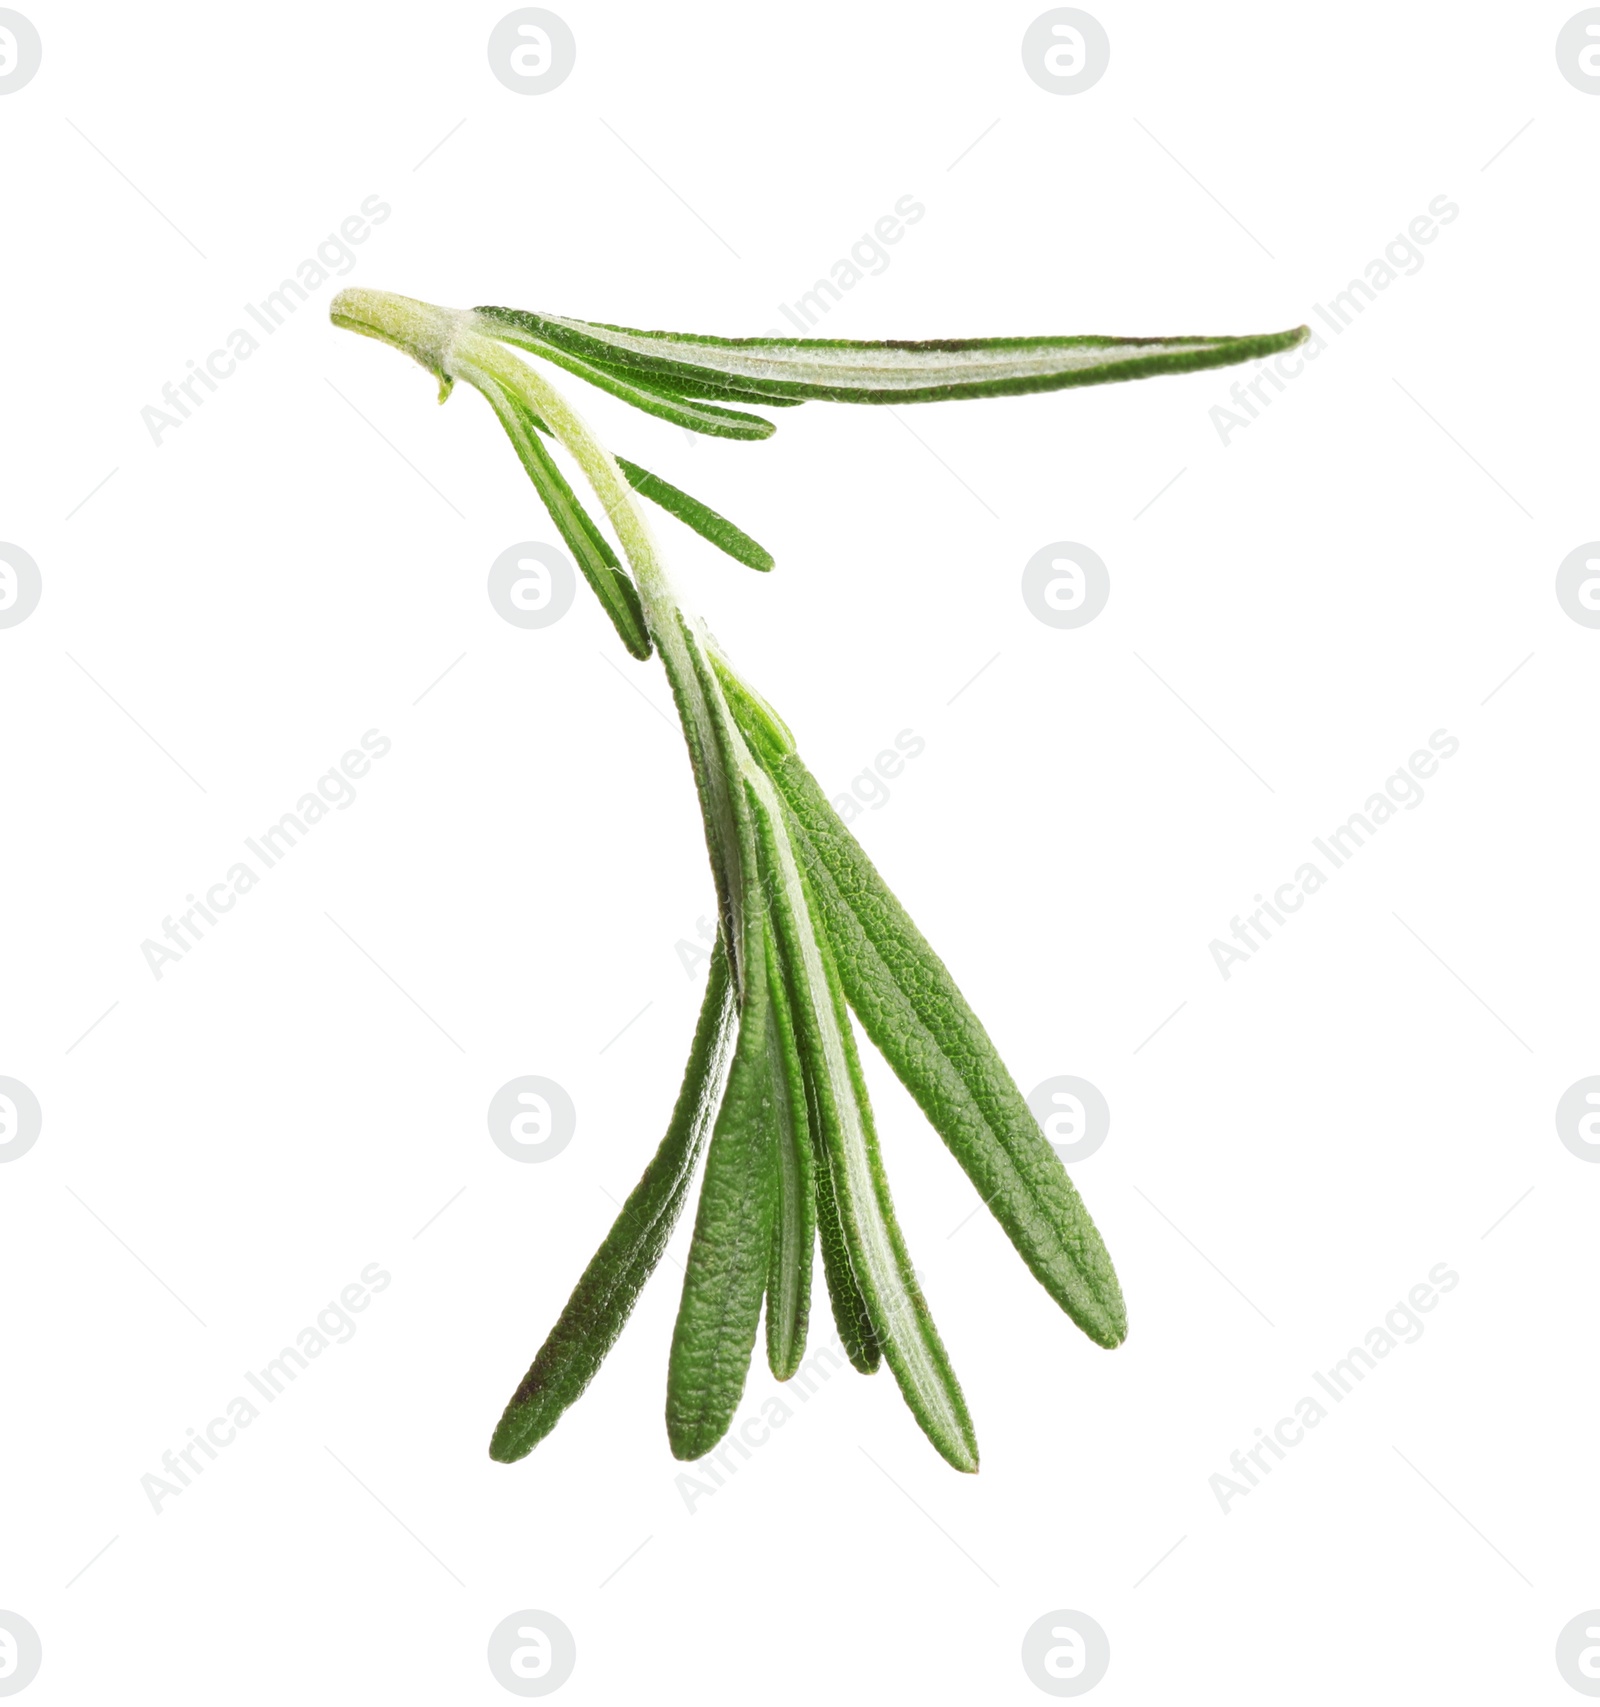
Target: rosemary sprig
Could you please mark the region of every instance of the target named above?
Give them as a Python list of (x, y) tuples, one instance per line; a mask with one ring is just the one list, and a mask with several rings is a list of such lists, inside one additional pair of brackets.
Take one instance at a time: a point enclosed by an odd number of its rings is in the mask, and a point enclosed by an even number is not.
[[(819, 1240), (835, 1322), (852, 1364), (868, 1373), (885, 1360), (929, 1441), (958, 1470), (978, 1468), (971, 1419), (912, 1267), (884, 1174), (849, 1011), (853, 1011), (958, 1160), (1036, 1278), (1093, 1341), (1114, 1348), (1127, 1334), (1118, 1277), (1096, 1227), (980, 1022), (801, 761), (791, 733), (679, 601), (637, 497), (647, 496), (749, 568), (771, 569), (771, 555), (714, 509), (603, 447), (547, 377), (507, 349), (515, 345), (665, 420), (714, 437), (764, 439), (775, 424), (743, 410), (820, 400), (878, 404), (1008, 395), (1200, 369), (1261, 357), (1302, 342), (1306, 328), (1252, 337), (1131, 339), (1060, 337), (894, 342), (719, 338), (644, 331), (510, 309), (449, 310), (373, 290), (345, 290), (331, 305), (334, 323), (401, 348), (438, 378), (441, 402), (464, 379), (493, 406), (537, 492), (631, 654), (662, 659), (689, 751), (718, 899), (719, 932), (685, 1078), (665, 1137), (510, 1401), (490, 1444), (491, 1457), (507, 1463), (528, 1454), (583, 1391), (623, 1327), (681, 1212), (707, 1131), (711, 1137), (668, 1371), (667, 1430), (674, 1455), (692, 1459), (712, 1450), (732, 1423), (764, 1310), (769, 1367), (786, 1380), (804, 1357), (814, 1244)], [(555, 464), (546, 436), (569, 453), (610, 522), (621, 556)]]

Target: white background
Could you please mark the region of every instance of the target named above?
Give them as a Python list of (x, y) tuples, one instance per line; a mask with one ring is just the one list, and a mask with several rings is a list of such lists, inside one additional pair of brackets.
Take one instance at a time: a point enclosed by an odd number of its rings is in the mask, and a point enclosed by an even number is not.
[[(484, 46), (502, 6), (55, 7), (29, 2), (44, 66), (0, 107), (6, 242), (1, 534), (39, 562), (43, 600), (0, 640), (6, 892), (0, 1067), (41, 1099), (43, 1136), (0, 1176), (6, 1463), (0, 1602), (39, 1629), (45, 1658), (30, 1701), (499, 1701), (487, 1633), (520, 1608), (553, 1612), (577, 1638), (569, 1701), (1034, 1700), (1021, 1637), (1052, 1609), (1087, 1611), (1111, 1637), (1103, 1702), (1564, 1701), (1556, 1633), (1600, 1598), (1594, 1567), (1594, 1218), (1600, 1175), (1557, 1142), (1555, 1101), (1597, 1065), (1593, 888), (1597, 633), (1557, 605), (1555, 567), (1596, 525), (1593, 163), (1600, 106), (1560, 77), (1553, 48), (1568, 5), (1093, 6), (1113, 45), (1103, 82), (1063, 99), (1026, 78), (1018, 46), (1036, 7), (558, 5), (579, 43), (574, 75), (532, 99), (491, 77)], [(657, 665), (630, 662), (586, 589), (556, 626), (516, 630), (486, 600), (487, 565), (512, 542), (555, 537), (485, 406), (325, 319), (340, 282), (693, 331), (759, 333), (905, 194), (927, 214), (826, 320), (827, 336), (1262, 332), (1306, 321), (1441, 194), (1460, 216), (1247, 430), (1218, 437), (1233, 372), (943, 408), (785, 410), (766, 444), (696, 440), (591, 393), (578, 400), (612, 444), (728, 512), (779, 558), (756, 577), (663, 520), (677, 574), (836, 794), (905, 728), (927, 746), (857, 831), (983, 1017), (1023, 1087), (1070, 1072), (1108, 1097), (1110, 1139), (1074, 1171), (1123, 1276), (1131, 1336), (1100, 1352), (1053, 1307), (984, 1213), (955, 1162), (867, 1051), (900, 1216), (977, 1424), (984, 1469), (959, 1478), (926, 1446), (888, 1378), (837, 1374), (691, 1513), (660, 1420), (678, 1269), (665, 1263), (593, 1388), (528, 1461), (491, 1464), (490, 1427), (665, 1126), (700, 993), (675, 951), (713, 904), (689, 775)], [(1461, 1276), (1425, 1324), (1226, 1516), (1207, 1483), (1440, 1261)], [(1262, 951), (1223, 980), (1207, 948), (1441, 728), (1460, 752)], [(373, 727), (393, 752), (159, 982), (139, 949)], [(280, 1400), (156, 1515), (140, 1485), (370, 1262), (393, 1283)], [(372, 194), (393, 216), (159, 448), (139, 416)], [(1046, 628), (1021, 601), (1022, 564), (1060, 539), (1089, 543), (1110, 566), (1110, 604), (1083, 629)], [(489, 1096), (526, 1072), (568, 1088), (578, 1135), (557, 1159), (519, 1166), (488, 1140)], [(758, 1358), (742, 1415), (778, 1391)]]

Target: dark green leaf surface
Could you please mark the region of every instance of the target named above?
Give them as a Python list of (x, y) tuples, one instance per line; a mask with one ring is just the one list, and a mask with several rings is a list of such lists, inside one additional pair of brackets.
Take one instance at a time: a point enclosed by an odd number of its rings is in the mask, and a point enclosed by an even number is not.
[(617, 464), (634, 489), (673, 515), (740, 563), (759, 571), (770, 571), (775, 563), (770, 553), (741, 529), (705, 504), (660, 477), (624, 458), (616, 457)]
[(642, 1288), (658, 1262), (681, 1211), (704, 1137), (722, 1092), (738, 1015), (725, 946), (720, 935), (711, 958), (706, 992), (680, 1092), (665, 1137), (577, 1285), (561, 1315), (509, 1403), (490, 1443), (490, 1457), (508, 1463), (523, 1457), (549, 1433), (565, 1410), (582, 1394), (622, 1330)]
[(771, 1001), (765, 973), (764, 928), (757, 913), (747, 933), (747, 959), (761, 970), (748, 981), (728, 1084), (711, 1138), (669, 1361), (666, 1418), (671, 1452), (680, 1460), (699, 1458), (714, 1448), (730, 1426), (746, 1381), (770, 1268), (774, 1221), (779, 1112), (768, 1042)]

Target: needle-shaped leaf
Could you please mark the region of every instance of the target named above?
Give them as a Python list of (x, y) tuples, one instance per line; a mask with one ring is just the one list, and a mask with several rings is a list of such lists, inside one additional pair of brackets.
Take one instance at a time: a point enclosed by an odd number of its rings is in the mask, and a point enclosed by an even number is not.
[(638, 593), (602, 532), (584, 509), (539, 436), (542, 425), (517, 395), (488, 376), (472, 371), (469, 376), (494, 409), (543, 503), (630, 653), (641, 660), (651, 656), (652, 647)]
[(777, 1115), (774, 1151), (774, 1229), (766, 1298), (766, 1339), (769, 1368), (779, 1381), (791, 1379), (803, 1359), (807, 1336), (813, 1256), (817, 1236), (813, 1144), (803, 1067), (775, 932), (765, 931), (769, 1014), (768, 1049)]
[(769, 437), (776, 430), (772, 421), (692, 399), (684, 391), (660, 384), (643, 368), (626, 372), (598, 365), (564, 344), (541, 337), (526, 324), (539, 317), (522, 315), (520, 311), (484, 308), (475, 311), (481, 329), (489, 335), (543, 357), (638, 408), (694, 432), (726, 438), (757, 440)]
[(795, 843), (848, 999), (867, 1031), (959, 1161), (1037, 1279), (1086, 1334), (1105, 1347), (1121, 1344), (1127, 1329), (1124, 1300), (1107, 1249), (1084, 1204), (987, 1034), (944, 966), (895, 898), (794, 751), (788, 732), (726, 674), (729, 703), (757, 757), (780, 792), (791, 819)]
[(678, 1459), (697, 1459), (713, 1449), (729, 1428), (745, 1385), (771, 1265), (780, 1107), (769, 1048), (771, 998), (766, 976), (765, 925), (758, 911), (747, 925), (747, 962), (752, 968), (741, 1010), (738, 1039), (725, 1093), (710, 1142), (669, 1362), (666, 1419), (671, 1450)]
[(622, 1330), (642, 1288), (659, 1261), (685, 1201), (702, 1142), (723, 1092), (737, 1021), (737, 1008), (725, 946), (720, 935), (711, 956), (707, 987), (682, 1084), (665, 1137), (577, 1285), (561, 1315), (509, 1403), (491, 1441), (490, 1457), (504, 1463), (522, 1458), (549, 1433), (564, 1412), (583, 1392)]
[(478, 313), (494, 317), (495, 336), (510, 338), (514, 329), (553, 360), (562, 360), (589, 379), (605, 372), (617, 386), (676, 387), (680, 395), (715, 393), (766, 404), (781, 399), (886, 404), (1008, 395), (1192, 371), (1263, 358), (1299, 344), (1309, 333), (1305, 326), (1268, 334), (1131, 338), (1095, 335), (880, 341), (721, 337), (646, 330), (496, 308)]
[(775, 561), (769, 552), (741, 529), (714, 510), (667, 481), (619, 455), (615, 460), (631, 486), (739, 562), (758, 571), (770, 571)]
[(759, 841), (762, 891), (777, 926), (800, 1046), (812, 1077), (830, 1166), (831, 1182), (849, 1263), (876, 1338), (914, 1416), (940, 1454), (958, 1470), (978, 1469), (977, 1445), (964, 1399), (918, 1283), (892, 1206), (848, 1014), (825, 936), (817, 931), (782, 803), (767, 776), (750, 781)]

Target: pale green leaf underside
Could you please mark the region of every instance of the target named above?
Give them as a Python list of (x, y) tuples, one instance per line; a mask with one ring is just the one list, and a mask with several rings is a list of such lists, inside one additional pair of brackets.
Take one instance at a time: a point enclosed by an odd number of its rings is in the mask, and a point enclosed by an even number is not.
[(808, 1061), (826, 1145), (829, 1171), (850, 1267), (877, 1341), (915, 1418), (937, 1450), (958, 1470), (978, 1469), (977, 1445), (965, 1401), (921, 1290), (894, 1212), (848, 1015), (827, 944), (816, 925), (783, 810), (769, 778), (763, 775), (750, 783), (760, 847), (761, 887), (780, 940), (799, 1044)]
[(881, 404), (1017, 394), (1204, 369), (1265, 357), (1301, 343), (1308, 334), (1304, 326), (1276, 333), (1239, 336), (1116, 338), (1097, 335), (913, 341), (873, 341), (752, 338), (743, 339), (649, 331), (523, 311), (479, 309), (480, 325), (492, 335), (519, 342), (579, 371), (580, 364), (610, 376), (614, 384), (675, 391), (680, 398), (707, 394), (760, 404), (810, 399)]
[(493, 337), (551, 360), (576, 375), (638, 408), (688, 430), (712, 436), (749, 440), (770, 437), (776, 427), (768, 420), (692, 399), (682, 389), (665, 387), (639, 363), (627, 369), (597, 361), (568, 344), (532, 335), (523, 322), (530, 318), (515, 311), (482, 309), (476, 311), (481, 329)]
[(768, 996), (768, 1056), (776, 1112), (774, 1170), (774, 1227), (766, 1296), (766, 1337), (769, 1368), (780, 1381), (792, 1378), (802, 1360), (806, 1346), (814, 1248), (817, 1237), (813, 1139), (803, 1065), (774, 931), (764, 931)]

